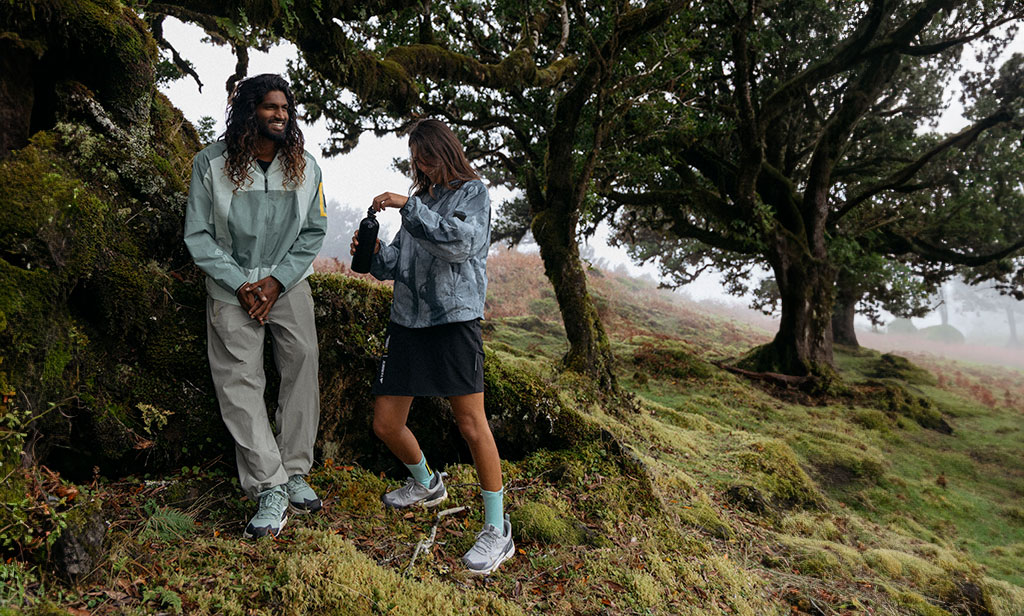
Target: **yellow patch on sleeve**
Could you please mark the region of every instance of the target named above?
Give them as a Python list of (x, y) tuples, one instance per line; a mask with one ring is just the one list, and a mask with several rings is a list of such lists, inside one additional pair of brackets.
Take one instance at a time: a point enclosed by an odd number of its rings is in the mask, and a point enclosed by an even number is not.
[(319, 201), (320, 213), (321, 217), (326, 217), (327, 215), (325, 209), (324, 199), (323, 194), (323, 187), (321, 181), (318, 186), (318, 197)]

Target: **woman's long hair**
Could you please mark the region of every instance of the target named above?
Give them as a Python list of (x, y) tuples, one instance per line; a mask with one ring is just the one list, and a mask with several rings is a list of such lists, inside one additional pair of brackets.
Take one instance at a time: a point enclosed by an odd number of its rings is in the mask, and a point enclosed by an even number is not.
[(411, 153), (411, 171), (413, 182), (412, 191), (414, 195), (420, 195), (426, 192), (433, 196), (433, 183), (429, 175), (420, 170), (418, 163), (434, 170), (438, 168), (442, 186), (451, 187), (452, 182), (479, 179), (479, 175), (473, 170), (465, 155), (463, 146), (449, 127), (440, 121), (433, 119), (424, 119), (414, 124), (409, 134), (409, 145)]
[(275, 74), (262, 74), (240, 81), (229, 98), (228, 107), (227, 127), (223, 137), (227, 146), (227, 155), (224, 171), (237, 189), (253, 181), (248, 169), (256, 157), (260, 133), (255, 109), (269, 92), (280, 91), (285, 95), (289, 108), (284, 140), (279, 144), (278, 151), (284, 167), (286, 185), (298, 186), (304, 179), (305, 162), (304, 149), (304, 138), (295, 119), (295, 105), (294, 96), (286, 80)]

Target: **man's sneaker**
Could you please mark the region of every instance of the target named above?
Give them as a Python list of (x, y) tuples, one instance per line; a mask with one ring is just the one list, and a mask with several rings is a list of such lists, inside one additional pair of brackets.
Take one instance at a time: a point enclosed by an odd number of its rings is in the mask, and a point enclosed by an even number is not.
[(405, 508), (413, 506), (431, 507), (438, 504), (447, 498), (447, 492), (442, 478), (448, 474), (440, 472), (436, 472), (429, 488), (424, 486), (413, 478), (408, 478), (405, 485), (382, 495), (381, 500), (385, 506), (393, 508)]
[(269, 535), (278, 536), (288, 519), (287, 513), (288, 507), (288, 494), (284, 485), (279, 485), (258, 494), (259, 507), (257, 512), (248, 524), (243, 534), (244, 538), (257, 538)]
[(509, 516), (504, 515), (503, 532), (491, 524), (486, 524), (477, 536), (475, 545), (463, 556), (462, 561), (471, 573), (484, 575), (492, 573), (503, 562), (514, 555), (514, 547)]
[(288, 500), (291, 507), (295, 513), (299, 514), (310, 513), (318, 511), (322, 508), (322, 501), (304, 479), (302, 475), (292, 475), (285, 485), (288, 495)]

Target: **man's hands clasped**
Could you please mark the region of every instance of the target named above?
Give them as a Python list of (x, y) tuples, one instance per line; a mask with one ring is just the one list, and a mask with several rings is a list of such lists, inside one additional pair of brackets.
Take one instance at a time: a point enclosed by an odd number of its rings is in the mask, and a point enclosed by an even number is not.
[(236, 295), (242, 307), (250, 317), (256, 320), (262, 325), (266, 324), (269, 313), (280, 296), (282, 285), (271, 275), (255, 282), (243, 284), (237, 291)]

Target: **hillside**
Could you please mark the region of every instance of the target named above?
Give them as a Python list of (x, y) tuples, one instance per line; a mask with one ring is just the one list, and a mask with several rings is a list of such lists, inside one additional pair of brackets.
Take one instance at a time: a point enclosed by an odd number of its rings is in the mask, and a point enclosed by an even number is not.
[[(536, 257), (511, 253), (491, 258), (487, 329), (492, 408), (513, 392), (545, 410), (527, 421), (543, 428), (543, 414), (573, 411), (585, 420), (562, 446), (506, 452), (505, 473), (518, 555), (484, 580), (467, 577), (457, 563), (480, 523), (474, 475), (464, 453), (447, 452), (452, 496), (446, 505), (472, 507), (435, 519), (437, 511), (396, 514), (383, 511), (377, 496), (401, 477), (349, 459), (321, 459), (312, 481), (328, 501), (322, 515), (293, 521), (279, 541), (243, 542), (238, 538), (252, 504), (239, 498), (230, 463), (217, 458), (161, 476), (96, 479), (82, 491), (101, 500), (109, 524), (108, 553), (87, 579), (73, 587), (16, 560), (0, 564), (5, 613), (72, 614), (791, 614), (1024, 614), (1024, 462), (1021, 458), (1020, 373), (916, 357), (931, 373), (897, 358), (866, 350), (839, 352), (839, 366), (850, 388), (832, 399), (812, 402), (793, 391), (768, 390), (718, 368), (714, 362), (739, 355), (771, 334), (737, 315), (719, 315), (633, 280), (594, 270), (590, 280), (614, 342), (620, 382), (637, 397), (635, 405), (606, 403), (553, 367), (565, 348), (555, 307)], [(38, 483), (51, 494), (67, 483), (44, 475)], [(511, 431), (513, 418), (503, 415), (495, 432)], [(416, 551), (432, 535), (434, 543)]]

